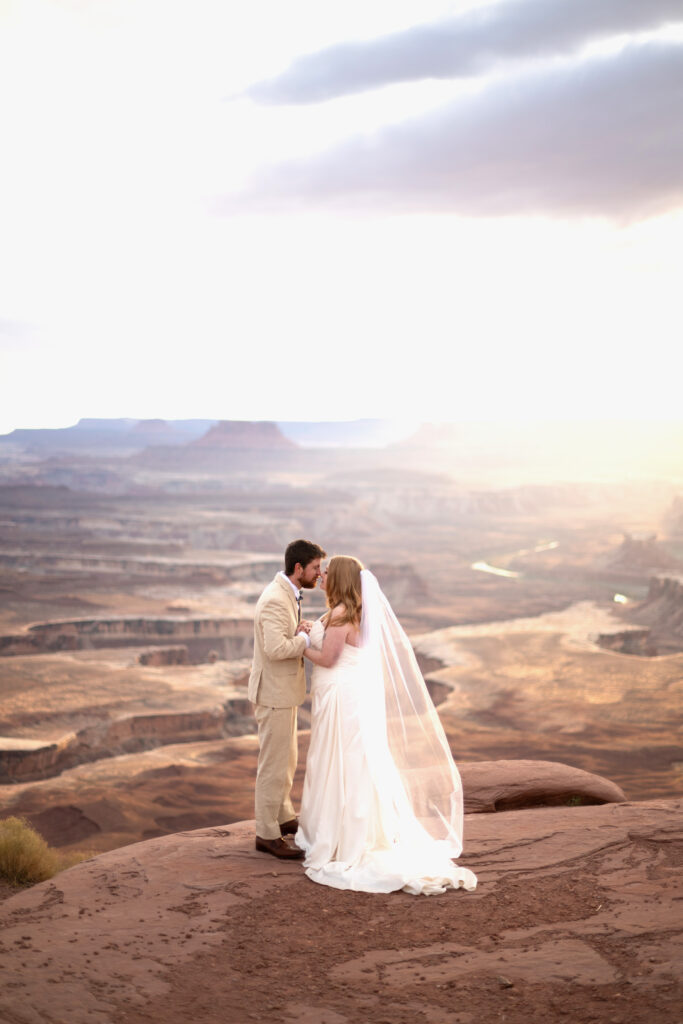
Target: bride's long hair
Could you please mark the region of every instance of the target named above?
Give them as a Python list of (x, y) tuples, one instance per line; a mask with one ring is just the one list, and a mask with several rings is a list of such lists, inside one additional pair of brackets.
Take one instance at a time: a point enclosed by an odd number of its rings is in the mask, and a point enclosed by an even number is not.
[(342, 604), (343, 610), (336, 611), (332, 624), (336, 626), (351, 623), (358, 626), (360, 622), (362, 606), (361, 587), (361, 571), (365, 566), (353, 556), (335, 555), (330, 560), (327, 567), (326, 594), (327, 605), (329, 610), (324, 619), (325, 626), (329, 625), (334, 609)]

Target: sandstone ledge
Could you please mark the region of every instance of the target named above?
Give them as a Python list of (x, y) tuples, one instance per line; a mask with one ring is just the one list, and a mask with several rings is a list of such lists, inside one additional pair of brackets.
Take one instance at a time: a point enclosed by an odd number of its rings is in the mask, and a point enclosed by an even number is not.
[(561, 763), (520, 759), (465, 763), (460, 766), (467, 812), (488, 812), (563, 804), (573, 806), (623, 802), (626, 798), (621, 788), (609, 780), (595, 774)]
[(202, 742), (215, 738), (244, 735), (254, 732), (253, 707), (241, 691), (218, 706), (192, 711), (167, 711), (125, 716), (101, 722), (65, 736), (51, 743), (0, 736), (0, 784), (15, 782), (23, 783), (51, 778), (77, 765), (172, 744)]
[(478, 872), (479, 890), (430, 898), (341, 892), (309, 882), (298, 863), (282, 863), (253, 850), (253, 823), (246, 822), (155, 839), (104, 854), (10, 899), (0, 907), (0, 1018), (4, 1024), (137, 1024), (154, 1019), (174, 1024), (190, 1020), (219, 1024), (264, 1020), (325, 1024), (434, 1022), (476, 1024), (504, 1018), (511, 1023), (582, 1021), (677, 1024), (683, 991), (680, 906), (683, 895), (683, 799), (590, 807), (533, 809), (467, 817), (464, 864)]

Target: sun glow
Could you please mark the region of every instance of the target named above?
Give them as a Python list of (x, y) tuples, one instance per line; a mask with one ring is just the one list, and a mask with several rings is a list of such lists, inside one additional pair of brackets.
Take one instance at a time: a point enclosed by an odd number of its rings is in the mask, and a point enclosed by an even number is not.
[(478, 88), (478, 83), (424, 82), (297, 108), (266, 108), (230, 99), (251, 82), (280, 70), (295, 56), (343, 38), (366, 37), (452, 12), (452, 3), (406, 3), (347, 6), (335, 15), (315, 4), (204, 5), (189, 19), (185, 5), (148, 2), (87, 6), (30, 2), (3, 6), (3, 40), (0, 44), (0, 123), (6, 154), (0, 172), (1, 428), (73, 422), (81, 415), (141, 415), (319, 419), (409, 415), (415, 419), (566, 417), (652, 418), (678, 415), (680, 396), (676, 375), (667, 371), (671, 351), (680, 345), (679, 254), (683, 214), (674, 210), (635, 224), (522, 216), (473, 220), (451, 215), (351, 215), (342, 209), (222, 217), (215, 197), (240, 185), (260, 162), (308, 152), (425, 108), (456, 89)]

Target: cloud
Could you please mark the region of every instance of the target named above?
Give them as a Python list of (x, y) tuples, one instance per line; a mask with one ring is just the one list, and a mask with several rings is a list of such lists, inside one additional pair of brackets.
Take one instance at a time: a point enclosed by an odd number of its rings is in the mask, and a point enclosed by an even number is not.
[(280, 76), (253, 84), (245, 93), (256, 102), (275, 104), (298, 104), (313, 103), (394, 83), (429, 78), (453, 78), (477, 75), (504, 61), (556, 56), (570, 53), (586, 43), (596, 39), (650, 29), (681, 20), (681, 0), (510, 0), (468, 11), (459, 16), (430, 24), (417, 26), (372, 40), (340, 44), (300, 57)]
[(267, 167), (253, 181), (249, 193), (227, 203), (224, 210), (253, 205), (264, 208), (315, 204), (399, 211), (448, 211), (470, 216), (535, 213), (601, 215), (628, 220), (640, 219), (683, 202), (683, 134), (680, 129), (680, 113), (683, 108), (683, 46), (669, 42), (654, 41), (626, 46), (619, 53), (497, 81), (481, 91), (363, 138), (356, 138), (315, 158)]

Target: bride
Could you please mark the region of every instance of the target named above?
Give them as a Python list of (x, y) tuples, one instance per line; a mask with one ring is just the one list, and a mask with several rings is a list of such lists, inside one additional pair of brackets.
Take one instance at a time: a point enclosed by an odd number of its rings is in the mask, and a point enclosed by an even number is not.
[(443, 731), (408, 640), (373, 574), (355, 558), (335, 555), (324, 572), (319, 586), (326, 591), (328, 613), (312, 625), (306, 657), (313, 662), (311, 734), (296, 843), (305, 853), (305, 872), (311, 880), (338, 888), (374, 892), (388, 892), (401, 889), (414, 895), (443, 893), (448, 887), (474, 890), (476, 875), (452, 862), (462, 851), (463, 804), (461, 782)]

